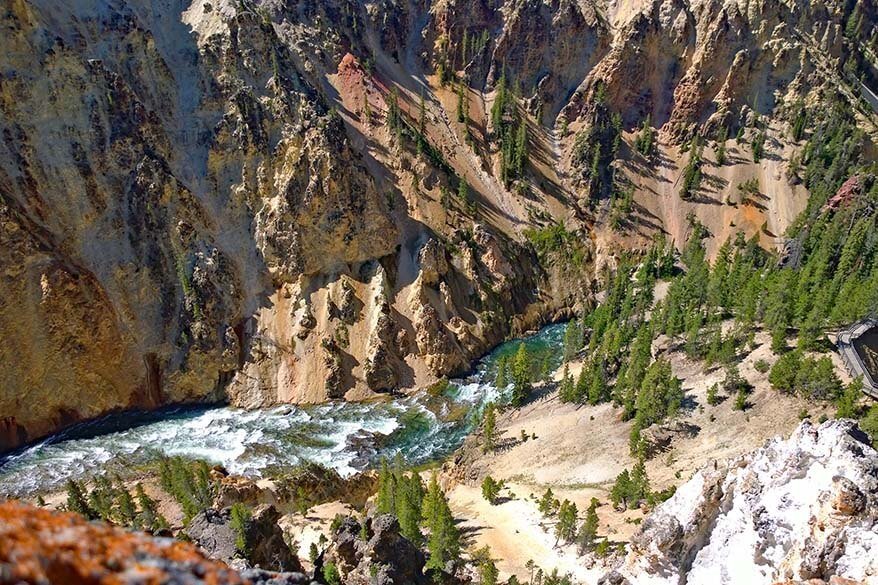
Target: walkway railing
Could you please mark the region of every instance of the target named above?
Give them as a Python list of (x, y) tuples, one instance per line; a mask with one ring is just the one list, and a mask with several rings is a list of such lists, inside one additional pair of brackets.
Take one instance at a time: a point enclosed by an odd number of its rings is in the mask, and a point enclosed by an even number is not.
[(863, 392), (873, 398), (878, 399), (878, 385), (863, 362), (861, 357), (854, 347), (854, 341), (872, 328), (878, 326), (878, 320), (870, 318), (853, 324), (848, 328), (840, 332), (837, 337), (836, 343), (843, 361), (851, 376), (855, 378), (861, 377), (863, 381)]

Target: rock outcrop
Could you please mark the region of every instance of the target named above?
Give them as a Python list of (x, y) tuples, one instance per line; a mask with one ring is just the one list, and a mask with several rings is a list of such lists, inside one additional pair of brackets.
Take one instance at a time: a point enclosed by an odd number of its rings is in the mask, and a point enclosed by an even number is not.
[(279, 572), (301, 572), (302, 566), (285, 541), (283, 533), (278, 524), (281, 515), (273, 505), (260, 505), (253, 509), (249, 520), (243, 528), (243, 551), (238, 548), (238, 535), (230, 524), (231, 514), (229, 508), (221, 510), (208, 509), (201, 512), (192, 519), (185, 529), (186, 535), (202, 549), (211, 558), (232, 564), (239, 559), (244, 561), (247, 565), (265, 570)]
[(347, 585), (388, 585), (405, 583), (410, 584), (426, 583), (427, 579), (424, 574), (425, 558), (423, 552), (411, 542), (401, 535), (398, 521), (393, 515), (380, 515), (372, 517), (366, 517), (364, 527), (355, 519), (348, 517), (341, 522), (332, 538), (332, 543), (325, 558), (335, 563)]
[[(105, 584), (125, 582), (184, 584), (224, 583), (229, 585), (244, 584), (249, 582), (222, 563), (205, 558), (193, 545), (166, 538), (157, 538), (129, 532), (101, 523), (89, 523), (77, 514), (53, 512), (11, 501), (0, 504), (0, 583), (86, 583)], [(308, 583), (304, 579), (290, 583)]]
[(632, 540), (628, 554), (620, 566), (602, 579), (602, 583), (663, 584), (814, 582), (851, 582), (874, 583), (878, 577), (878, 493), (878, 454), (852, 420), (833, 420), (817, 426), (806, 419), (789, 439), (775, 438), (754, 453), (700, 470), (650, 515)]

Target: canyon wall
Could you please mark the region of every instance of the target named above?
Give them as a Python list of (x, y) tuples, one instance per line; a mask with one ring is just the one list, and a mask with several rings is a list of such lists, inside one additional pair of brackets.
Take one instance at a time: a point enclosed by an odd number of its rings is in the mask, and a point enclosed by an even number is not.
[[(588, 301), (594, 274), (624, 248), (640, 248), (658, 231), (682, 240), (690, 210), (713, 229), (750, 212), (677, 202), (668, 188), (682, 173), (680, 145), (695, 131), (710, 133), (721, 120), (732, 132), (754, 112), (770, 117), (833, 82), (851, 53), (841, 31), (853, 11), (849, 2), (595, 2), (338, 0), (280, 1), (10, 0), (0, 14), (0, 355), (0, 451), (24, 444), (72, 423), (117, 409), (224, 399), (241, 406), (367, 398), (375, 393), (409, 389), (461, 371), (496, 342), (549, 320), (561, 318)], [(638, 214), (655, 216), (622, 235), (604, 231), (601, 209), (588, 204), (574, 142), (594, 124), (595, 93), (620, 115), (624, 132), (615, 165), (637, 185)], [(489, 114), (500, 78), (507, 79), (527, 123), (528, 165), (512, 183), (500, 180), (501, 153)], [(764, 173), (770, 206), (747, 223), (755, 233), (762, 221), (780, 234), (806, 196), (780, 173), (789, 157), (783, 115), (777, 114), (771, 168)], [(626, 145), (647, 113), (659, 131), (659, 174)], [(562, 250), (538, 250), (525, 237), (558, 222), (567, 226)], [(753, 163), (732, 162), (722, 191), (753, 170)], [(874, 46), (874, 31), (855, 30), (864, 46)], [(874, 22), (875, 6), (857, 2), (867, 22)], [(467, 82), (464, 89), (442, 78), (448, 71)], [(406, 121), (395, 129), (387, 121), (394, 110)]]

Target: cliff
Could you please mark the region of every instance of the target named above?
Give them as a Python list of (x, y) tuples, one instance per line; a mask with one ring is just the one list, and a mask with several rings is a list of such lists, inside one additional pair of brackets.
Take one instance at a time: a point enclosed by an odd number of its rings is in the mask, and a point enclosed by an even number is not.
[[(868, 82), (873, 70), (863, 55), (875, 35), (866, 25), (844, 34), (854, 7), (848, 2), (572, 2), (345, 1), (283, 2), (92, 0), (71, 4), (51, 0), (12, 0), (0, 16), (0, 327), (0, 451), (34, 440), (73, 422), (122, 408), (225, 399), (242, 406), (368, 398), (378, 392), (407, 390), (466, 369), (472, 360), (509, 335), (566, 315), (590, 298), (590, 282), (622, 249), (641, 247), (658, 231), (683, 241), (690, 211), (721, 240), (732, 223), (771, 246), (804, 203), (804, 191), (788, 183), (782, 171), (795, 150), (784, 136), (789, 104), (844, 85), (844, 66), (854, 59)], [(755, 113), (770, 119), (770, 163), (732, 162), (704, 187), (704, 200), (680, 202), (675, 189), (686, 157), (679, 148), (695, 131), (710, 135), (721, 122), (733, 133)], [(613, 111), (621, 131), (613, 151), (598, 157), (604, 180), (614, 168), (637, 188), (629, 227), (622, 233), (606, 230), (611, 185), (595, 189), (581, 157), (583, 139)], [(491, 114), (501, 78), (515, 97), (503, 116), (521, 120), (525, 161), (510, 180), (507, 149)], [(713, 201), (759, 168), (766, 196), (764, 209), (716, 206)], [(627, 145), (647, 113), (659, 130), (658, 173)], [(566, 236), (551, 250), (536, 249), (525, 235), (563, 222)], [(875, 6), (863, 0), (855, 5), (866, 22), (874, 22)], [(874, 111), (861, 110), (864, 124), (874, 124)]]
[[(849, 420), (830, 421), (817, 426), (806, 419), (788, 440), (777, 436), (755, 452), (727, 462), (717, 462), (699, 471), (646, 519), (639, 533), (633, 537), (628, 555), (617, 569), (602, 579), (601, 583), (697, 583), (852, 582), (873, 583), (878, 569), (873, 551), (878, 547), (878, 453), (869, 446), (868, 438)], [(833, 581), (839, 577), (853, 581)]]

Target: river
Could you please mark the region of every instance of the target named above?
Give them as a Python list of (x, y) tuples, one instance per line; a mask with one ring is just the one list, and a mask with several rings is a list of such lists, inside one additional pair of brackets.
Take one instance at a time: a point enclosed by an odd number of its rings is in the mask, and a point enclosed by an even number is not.
[(440, 459), (454, 451), (478, 422), (483, 405), (501, 394), (493, 384), (498, 357), (513, 354), (522, 341), (543, 369), (556, 369), (560, 363), (565, 324), (547, 326), (534, 335), (502, 344), (478, 362), (469, 376), (451, 381), (442, 391), (422, 392), (393, 400), (365, 403), (338, 402), (312, 406), (283, 406), (270, 409), (250, 411), (225, 406), (178, 407), (149, 412), (128, 412), (115, 414), (79, 425), (19, 451), (0, 456), (0, 497), (25, 495), (60, 487), (68, 478), (80, 479), (105, 472), (126, 474), (163, 456), (199, 458), (221, 465), (233, 473), (255, 477), (308, 460), (326, 465), (346, 476), (374, 465), (384, 456), (390, 458), (399, 453), (408, 464), (417, 465)]

